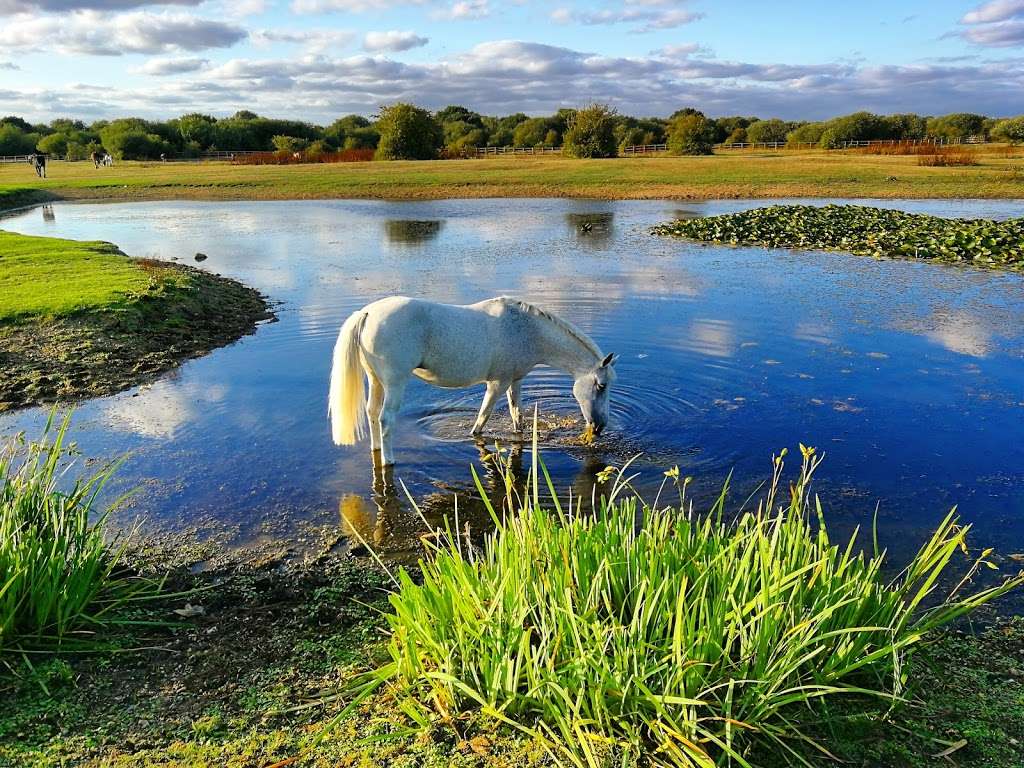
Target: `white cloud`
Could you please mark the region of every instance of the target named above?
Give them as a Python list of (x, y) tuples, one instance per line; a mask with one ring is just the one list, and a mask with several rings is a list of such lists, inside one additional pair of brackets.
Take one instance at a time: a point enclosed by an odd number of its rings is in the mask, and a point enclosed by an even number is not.
[(434, 18), (457, 20), (464, 20), (484, 18), (492, 14), (487, 0), (459, 0), (444, 10), (437, 11), (433, 14)]
[(0, 0), (0, 15), (5, 15), (36, 11), (64, 13), (80, 10), (101, 10), (107, 12), (127, 10), (150, 5), (174, 5), (195, 6), (201, 4), (205, 0)]
[(454, 102), (491, 115), (521, 111), (540, 115), (590, 99), (608, 102), (627, 114), (665, 115), (690, 104), (713, 114), (759, 114), (794, 119), (817, 119), (864, 109), (880, 112), (913, 111), (928, 114), (967, 110), (993, 114), (1024, 113), (1024, 68), (1020, 62), (932, 63), (909, 66), (866, 66), (857, 62), (810, 64), (759, 64), (719, 60), (691, 47), (668, 49), (649, 56), (617, 57), (524, 41), (498, 40), (480, 44), (444, 59), (420, 63), (399, 62), (384, 55), (334, 56), (308, 53), (294, 57), (237, 59), (165, 81), (159, 90), (75, 84), (49, 90), (0, 92), (0, 114), (29, 111), (28, 104), (46, 112), (27, 115), (35, 120), (70, 114), (90, 119), (130, 113), (160, 118), (197, 110), (224, 115), (246, 107), (267, 115), (287, 115), (325, 122), (348, 112), (371, 114), (382, 104), (406, 99), (434, 110)]
[(586, 25), (600, 25), (631, 24), (638, 25), (637, 31), (644, 32), (676, 28), (703, 18), (704, 14), (676, 8), (665, 9), (660, 7), (661, 3), (636, 3), (642, 7), (631, 7), (628, 3), (624, 8), (613, 10), (578, 10), (562, 7), (555, 9), (551, 14), (552, 20), (563, 24), (574, 23)]
[(293, 12), (303, 14), (316, 14), (340, 12), (363, 12), (377, 10), (381, 10), (404, 5), (420, 5), (426, 0), (292, 0), (291, 7)]
[(167, 76), (195, 72), (206, 68), (209, 64), (209, 60), (202, 58), (152, 58), (134, 71), (138, 73), (157, 76)]
[(363, 43), (364, 49), (370, 52), (399, 52), (427, 45), (430, 39), (418, 35), (412, 31), (402, 31), (393, 30), (389, 31), (370, 32), (365, 35)]
[(263, 46), (275, 43), (281, 43), (301, 45), (307, 53), (323, 53), (329, 51), (348, 47), (356, 37), (355, 33), (351, 30), (327, 29), (319, 28), (315, 29), (269, 29), (253, 32), (250, 37), (253, 43), (258, 46)]
[(992, 0), (967, 13), (960, 22), (964, 24), (973, 24), (1003, 21), (1010, 19), (1016, 16), (1024, 15), (1024, 0)]
[(965, 40), (976, 45), (988, 47), (1009, 47), (1024, 46), (1024, 0), (992, 0), (977, 7), (963, 16), (960, 22), (962, 28), (956, 33), (949, 33), (961, 37)]
[(165, 53), (177, 51), (194, 51), (231, 46), (247, 37), (247, 32), (239, 26), (180, 13), (133, 12), (112, 16), (97, 11), (85, 10), (61, 16), (19, 14), (0, 27), (0, 41), (6, 49), (58, 51), (67, 54), (118, 56), (127, 53)]

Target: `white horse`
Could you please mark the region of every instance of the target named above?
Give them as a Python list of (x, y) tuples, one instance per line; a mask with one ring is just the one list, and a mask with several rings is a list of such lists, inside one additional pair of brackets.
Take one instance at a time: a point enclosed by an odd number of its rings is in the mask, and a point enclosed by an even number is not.
[[(439, 387), (457, 388), (486, 383), (484, 398), (471, 435), (480, 435), (499, 397), (506, 392), (514, 429), (521, 432), (520, 392), (522, 379), (537, 365), (544, 364), (565, 371), (574, 378), (573, 392), (588, 426), (598, 435), (607, 424), (609, 388), (615, 379), (613, 354), (602, 355), (596, 344), (573, 325), (531, 304), (502, 296), (462, 307), (403, 297), (389, 297), (372, 303), (351, 315), (343, 324), (334, 350), (328, 404), (335, 444), (350, 446), (365, 435), (364, 417), (369, 422), (372, 449), (380, 452), (383, 465), (393, 465), (392, 439), (394, 426), (410, 374)], [(369, 399), (364, 391), (364, 373), (369, 389)]]

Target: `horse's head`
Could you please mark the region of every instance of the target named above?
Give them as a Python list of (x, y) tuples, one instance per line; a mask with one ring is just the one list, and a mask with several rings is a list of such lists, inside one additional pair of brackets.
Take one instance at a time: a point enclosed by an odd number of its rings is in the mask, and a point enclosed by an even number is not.
[(579, 404), (583, 416), (588, 427), (592, 427), (595, 435), (599, 435), (607, 425), (609, 412), (609, 392), (615, 377), (614, 364), (617, 357), (610, 353), (596, 365), (576, 378), (573, 387), (573, 394)]

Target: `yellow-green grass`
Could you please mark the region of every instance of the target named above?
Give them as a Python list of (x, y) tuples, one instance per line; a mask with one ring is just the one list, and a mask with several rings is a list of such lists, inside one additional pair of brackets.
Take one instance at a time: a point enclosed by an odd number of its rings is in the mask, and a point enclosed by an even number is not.
[(710, 157), (643, 157), (600, 160), (520, 156), (454, 161), (379, 162), (274, 166), (234, 165), (222, 162), (120, 163), (110, 168), (95, 169), (91, 163), (51, 163), (47, 180), (37, 180), (25, 164), (0, 166), (0, 207), (9, 207), (35, 195), (66, 199), (256, 199), (357, 198), (418, 199), (490, 197), (581, 197), (615, 199), (673, 198), (684, 199), (803, 197), (891, 198), (1015, 198), (1024, 195), (1024, 153), (1000, 146), (977, 150), (979, 165), (963, 167), (920, 167), (916, 156), (893, 156), (827, 151), (722, 152)]
[(100, 242), (81, 242), (43, 237), (28, 236), (0, 231), (0, 323), (32, 317), (58, 317), (81, 311), (113, 306), (148, 288), (153, 278), (143, 266), (124, 255), (112, 244)]

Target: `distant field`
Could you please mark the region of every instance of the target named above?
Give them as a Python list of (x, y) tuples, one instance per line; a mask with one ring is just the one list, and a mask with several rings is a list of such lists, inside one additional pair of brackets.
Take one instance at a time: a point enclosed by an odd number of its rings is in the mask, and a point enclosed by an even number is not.
[(514, 157), (457, 161), (381, 162), (271, 166), (239, 165), (217, 162), (144, 163), (122, 162), (111, 168), (95, 169), (91, 163), (51, 163), (48, 180), (37, 180), (28, 165), (0, 165), (0, 207), (35, 201), (43, 195), (66, 199), (264, 199), (355, 198), (426, 199), (470, 197), (576, 197), (618, 199), (668, 198), (691, 199), (800, 197), (895, 198), (1024, 198), (1024, 151), (993, 147), (978, 151), (979, 165), (962, 167), (921, 167), (914, 156), (877, 156), (853, 152), (737, 151), (706, 157), (644, 157), (586, 161), (557, 157)]

